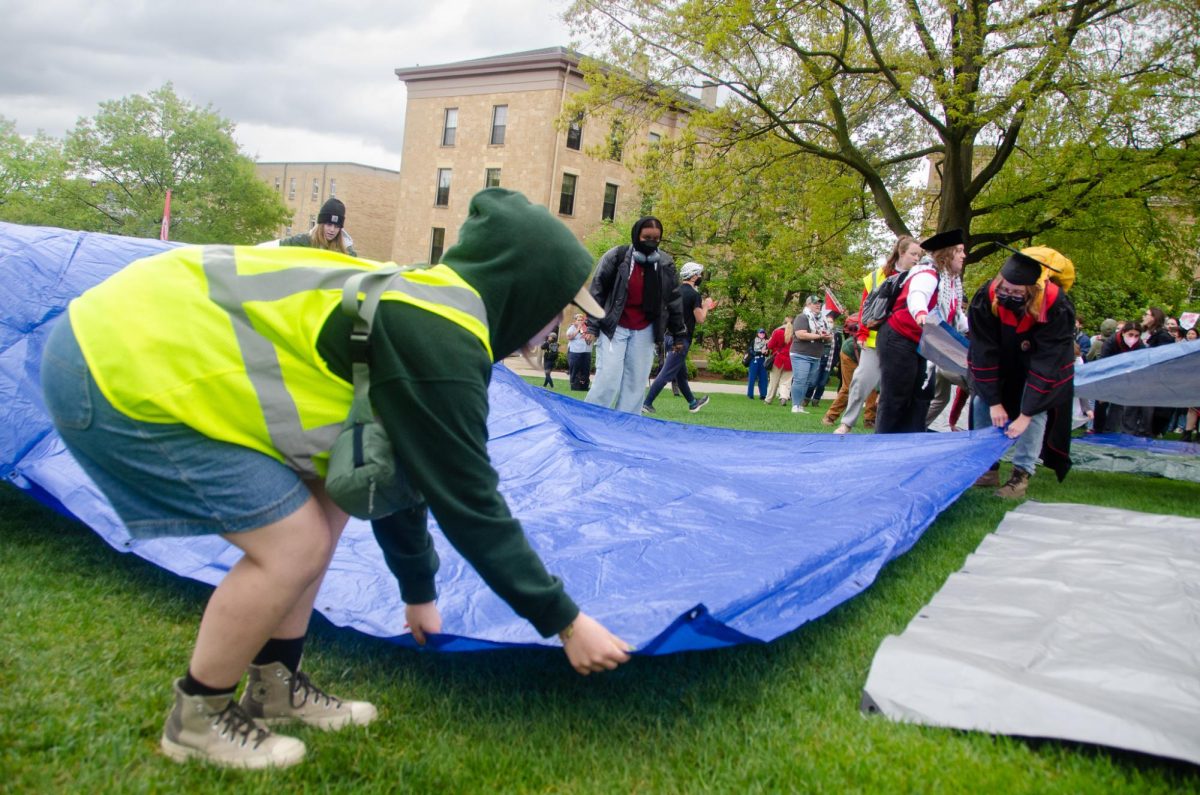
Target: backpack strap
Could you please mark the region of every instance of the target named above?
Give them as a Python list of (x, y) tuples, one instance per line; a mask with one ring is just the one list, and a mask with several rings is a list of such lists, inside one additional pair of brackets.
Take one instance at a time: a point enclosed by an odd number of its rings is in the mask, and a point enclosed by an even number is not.
[[(394, 277), (404, 269), (397, 266), (389, 266), (380, 269), (358, 272), (349, 277), (344, 284), (341, 305), (342, 312), (354, 320), (350, 336), (350, 350), (354, 396), (347, 422), (364, 424), (374, 420), (368, 397), (370, 382), (367, 357), (369, 337), (375, 314), (382, 296)], [(364, 298), (360, 303), (358, 295), (360, 291), (364, 293)]]

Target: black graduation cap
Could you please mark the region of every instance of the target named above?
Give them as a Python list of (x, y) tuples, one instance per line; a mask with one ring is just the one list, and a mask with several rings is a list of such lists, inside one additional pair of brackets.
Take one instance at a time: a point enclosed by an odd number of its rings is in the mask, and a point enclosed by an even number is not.
[(1037, 283), (1041, 275), (1043, 266), (1041, 262), (1027, 255), (1017, 252), (1013, 252), (1003, 265), (1000, 272), (1002, 277), (1011, 284), (1022, 286), (1032, 285)]
[(1001, 276), (1012, 284), (1022, 286), (1036, 284), (1041, 277), (1043, 268), (1054, 273), (1060, 273), (1060, 270), (1021, 252), (1005, 243), (998, 244), (1012, 253), (1001, 269)]
[(960, 228), (957, 228), (938, 233), (920, 243), (921, 248), (928, 252), (931, 252), (952, 247), (958, 245), (965, 245), (964, 231)]

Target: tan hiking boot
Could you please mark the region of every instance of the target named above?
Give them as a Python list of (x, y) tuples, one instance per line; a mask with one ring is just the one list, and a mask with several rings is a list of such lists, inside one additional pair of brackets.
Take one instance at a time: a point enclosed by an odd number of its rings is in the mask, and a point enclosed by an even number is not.
[(297, 721), (326, 730), (336, 730), (349, 725), (367, 725), (377, 717), (377, 709), (368, 702), (342, 700), (326, 693), (312, 683), (302, 670), (293, 675), (283, 663), (276, 662), (263, 666), (250, 665), (248, 670), (249, 678), (240, 703), (249, 715), (269, 725)]
[(1012, 499), (1021, 498), (1025, 496), (1028, 486), (1032, 474), (1018, 467), (1014, 467), (1009, 479), (1005, 484), (994, 492), (995, 496)]
[(275, 734), (249, 716), (239, 703), (226, 696), (189, 696), (182, 692), (181, 679), (174, 682), (175, 704), (165, 724), (160, 744), (165, 755), (178, 762), (197, 759), (224, 767), (251, 769), (288, 767), (301, 761), (305, 754), (305, 744), (300, 740)]
[(999, 467), (997, 465), (987, 471), (982, 475), (973, 483), (973, 487), (986, 488), (991, 488), (995, 489), (1000, 486), (999, 475)]

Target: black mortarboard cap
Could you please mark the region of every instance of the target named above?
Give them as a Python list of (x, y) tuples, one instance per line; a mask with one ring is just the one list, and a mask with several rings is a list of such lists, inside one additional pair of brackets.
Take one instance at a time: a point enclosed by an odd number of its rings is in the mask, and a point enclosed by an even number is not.
[(952, 247), (961, 244), (965, 245), (964, 231), (960, 228), (955, 228), (934, 235), (921, 243), (921, 248), (928, 252), (931, 252)]
[(1015, 285), (1024, 286), (1036, 284), (1041, 276), (1043, 267), (1041, 262), (1027, 255), (1015, 251), (1005, 262), (1000, 272), (1001, 276), (1010, 283)]

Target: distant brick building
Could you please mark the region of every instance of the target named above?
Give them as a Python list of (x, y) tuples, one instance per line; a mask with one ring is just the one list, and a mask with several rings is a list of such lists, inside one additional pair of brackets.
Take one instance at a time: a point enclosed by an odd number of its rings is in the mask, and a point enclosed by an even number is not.
[(338, 162), (260, 162), (256, 164), (257, 175), (275, 190), (293, 214), (292, 223), (277, 230), (280, 237), (309, 230), (314, 223), (321, 207), (327, 199), (336, 197), (346, 204), (346, 230), (352, 237), (357, 253), (365, 258), (383, 261), (391, 260), (395, 230), (400, 173), (396, 171), (354, 163)]
[[(406, 116), (400, 176), (399, 208), (392, 251), (397, 261), (436, 261), (452, 243), (466, 215), (469, 198), (484, 187), (496, 185), (523, 192), (530, 200), (550, 208), (581, 240), (605, 220), (635, 213), (641, 200), (629, 163), (657, 139), (671, 137), (687, 122), (688, 108), (668, 112), (645, 129), (630, 131), (621, 150), (609, 147), (614, 131), (610, 122), (590, 117), (565, 130), (555, 126), (567, 97), (585, 88), (577, 54), (559, 47), (437, 65), (397, 68), (394, 74), (407, 85)], [(589, 148), (604, 147), (608, 158), (589, 157)]]

